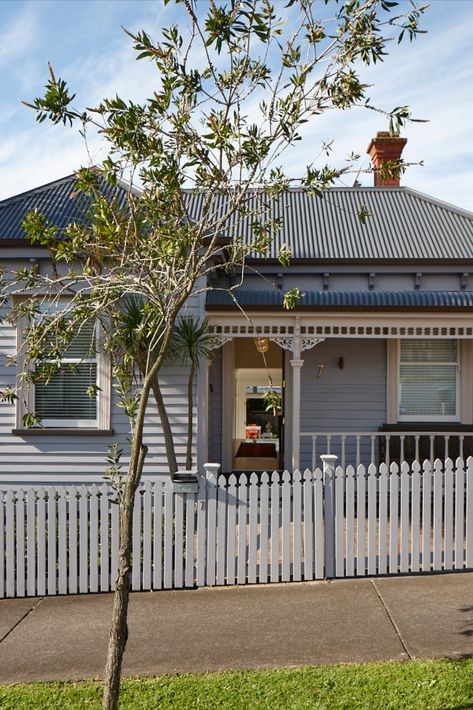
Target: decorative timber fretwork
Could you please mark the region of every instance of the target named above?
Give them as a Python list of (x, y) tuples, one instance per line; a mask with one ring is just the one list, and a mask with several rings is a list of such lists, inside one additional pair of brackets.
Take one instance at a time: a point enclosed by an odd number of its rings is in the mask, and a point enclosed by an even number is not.
[(223, 336), (217, 336), (213, 337), (208, 345), (209, 350), (214, 350), (218, 349), (224, 345), (232, 340), (232, 337), (228, 336), (229, 337)]
[[(303, 351), (311, 349), (317, 345), (325, 340), (325, 338), (301, 337), (300, 350)], [(292, 337), (283, 338), (277, 337), (272, 337), (271, 340), (277, 344), (282, 348), (289, 351), (294, 351), (294, 338)]]
[[(455, 322), (455, 314), (443, 314), (437, 321), (420, 316), (406, 323), (406, 319), (401, 316), (390, 321), (389, 317), (384, 317), (382, 322), (363, 322), (362, 318), (346, 318), (344, 322), (336, 318), (331, 318), (329, 322), (327, 316), (315, 323), (305, 322), (301, 319), (299, 330), (301, 341), (301, 350), (309, 349), (325, 338), (415, 338), (473, 338), (473, 321), (471, 317)], [(292, 350), (292, 340), (295, 334), (294, 324), (285, 323), (247, 323), (226, 321), (210, 316), (211, 328), (216, 340), (223, 339), (216, 347), (234, 338), (267, 337), (285, 349)]]

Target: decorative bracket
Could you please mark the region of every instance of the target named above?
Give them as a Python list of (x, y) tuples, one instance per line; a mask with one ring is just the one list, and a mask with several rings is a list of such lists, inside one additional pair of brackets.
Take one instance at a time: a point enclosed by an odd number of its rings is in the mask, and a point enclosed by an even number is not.
[(214, 336), (211, 340), (207, 347), (211, 350), (215, 350), (218, 349), (228, 342), (232, 341), (232, 337), (226, 336)]
[(307, 337), (301, 337), (301, 352), (307, 350), (311, 349), (321, 343), (325, 341), (325, 338)]
[[(301, 345), (301, 352), (307, 350), (311, 349), (320, 343), (324, 342), (325, 338), (307, 337), (300, 337)], [(277, 344), (282, 348), (289, 351), (293, 351), (294, 347), (294, 337), (272, 337), (271, 340)]]

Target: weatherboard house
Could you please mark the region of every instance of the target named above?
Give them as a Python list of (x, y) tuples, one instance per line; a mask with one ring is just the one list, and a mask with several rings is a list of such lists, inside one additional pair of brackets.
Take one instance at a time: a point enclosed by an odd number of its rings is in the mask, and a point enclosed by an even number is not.
[[(375, 173), (375, 187), (332, 188), (321, 199), (294, 189), (274, 200), (274, 212), (284, 220), (270, 256), (250, 261), (243, 283), (230, 297), (223, 289), (201, 291), (189, 300), (184, 313), (208, 319), (214, 333), (214, 358), (200, 366), (196, 384), (195, 429), (197, 471), (202, 472), (204, 461), (219, 462), (222, 472), (314, 468), (323, 453), (335, 453), (342, 464), (464, 456), (473, 453), (473, 214), (420, 193)], [(79, 377), (35, 388), (33, 405), (42, 417), (42, 427), (24, 429), (20, 402), (0, 404), (0, 485), (101, 482), (108, 445), (116, 441), (126, 444), (129, 423), (115, 403), (109, 364), (99, 351), (93, 364), (100, 390), (96, 400), (89, 400)], [(26, 213), (36, 207), (61, 226), (74, 218), (74, 175), (0, 202), (0, 260), (8, 269), (35, 262), (47, 269), (47, 252), (27, 241), (21, 224)], [(184, 466), (187, 401), (185, 368), (168, 366), (162, 373), (161, 382), (170, 415), (180, 465)], [(146, 441), (149, 447), (145, 478), (168, 474), (159, 418), (151, 403), (146, 428)], [(5, 364), (6, 356), (16, 354), (22, 332), (3, 322), (0, 343), (0, 387), (14, 384), (17, 373)], [(375, 167), (399, 157), (406, 139), (380, 133), (370, 142), (369, 151)], [(305, 294), (295, 310), (283, 310), (283, 293), (296, 286)], [(281, 405), (267, 411), (264, 396), (268, 389), (268, 370)], [(294, 255), (286, 268), (277, 261), (278, 244), (286, 243)], [(363, 204), (370, 216), (363, 224), (356, 215)], [(228, 286), (229, 275), (218, 275), (216, 285)], [(198, 211), (200, 197), (194, 197), (190, 209)]]

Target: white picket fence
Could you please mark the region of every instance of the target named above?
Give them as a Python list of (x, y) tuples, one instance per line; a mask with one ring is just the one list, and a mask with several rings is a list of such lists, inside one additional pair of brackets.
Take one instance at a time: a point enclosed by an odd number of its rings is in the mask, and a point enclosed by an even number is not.
[[(324, 470), (287, 473), (217, 477), (210, 466), (196, 493), (175, 492), (172, 481), (146, 482), (135, 499), (133, 536), (133, 562), (130, 583), (133, 590), (155, 590), (198, 586), (262, 583), (385, 574), (413, 573), (473, 568), (473, 459), (452, 461), (418, 464), (375, 468), (335, 467), (335, 457), (325, 457)], [(0, 493), (0, 598), (113, 591), (118, 561), (118, 507), (112, 502), (113, 492), (107, 485), (17, 490)]]

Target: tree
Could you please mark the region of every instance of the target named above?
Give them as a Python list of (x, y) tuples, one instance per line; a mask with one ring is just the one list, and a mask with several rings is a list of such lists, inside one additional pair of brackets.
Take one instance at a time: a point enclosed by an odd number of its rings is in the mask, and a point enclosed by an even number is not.
[[(112, 341), (114, 345), (115, 359), (118, 363), (123, 357), (127, 358), (131, 368), (136, 365), (141, 377), (145, 377), (148, 366), (148, 357), (150, 362), (155, 361), (159, 355), (159, 343), (153, 343), (157, 333), (151, 333), (146, 326), (146, 303), (142, 298), (135, 296), (129, 296), (122, 300), (115, 336)], [(152, 380), (151, 386), (161, 422), (167, 459), (170, 473), (174, 474), (178, 469), (172, 430), (161, 390), (157, 371)], [(167, 359), (178, 356), (176, 344), (171, 340), (168, 348)]]
[(192, 465), (193, 421), (193, 390), (195, 377), (200, 361), (211, 357), (212, 351), (213, 338), (206, 321), (201, 321), (191, 317), (182, 317), (177, 320), (174, 332), (174, 344), (176, 353), (181, 353), (182, 364), (189, 364), (189, 371), (187, 393), (187, 404), (188, 408), (186, 452), (186, 469), (190, 470)]
[[(113, 370), (122, 405), (130, 419), (130, 448), (126, 479), (119, 485), (120, 533), (119, 567), (105, 676), (103, 708), (117, 708), (122, 660), (127, 638), (127, 615), (132, 536), (133, 503), (147, 454), (143, 430), (149, 396), (167, 354), (178, 313), (192, 292), (206, 290), (209, 276), (216, 269), (238, 270), (242, 279), (247, 254), (266, 254), (282, 220), (271, 215), (271, 200), (293, 184), (281, 166), (282, 153), (300, 139), (301, 126), (327, 111), (360, 106), (373, 109), (358, 72), (362, 65), (382, 61), (391, 38), (415, 38), (423, 8), (411, 5), (406, 13), (394, 14), (396, 3), (385, 0), (350, 0), (344, 3), (289, 0), (286, 7), (275, 5), (288, 19), (284, 23), (269, 0), (232, 0), (200, 6), (193, 0), (185, 0), (177, 6), (179, 23), (164, 29), (158, 42), (143, 31), (130, 35), (139, 59), (152, 61), (157, 71), (156, 91), (140, 104), (117, 96), (104, 99), (96, 108), (75, 108), (68, 84), (51, 70), (44, 95), (28, 104), (36, 111), (37, 120), (74, 125), (83, 133), (98, 130), (109, 146), (100, 171), (82, 168), (77, 175), (77, 194), (86, 201), (87, 219), (60, 229), (35, 211), (24, 223), (30, 242), (49, 248), (53, 267), (48, 273), (33, 267), (20, 270), (4, 282), (4, 300), (27, 287), (43, 295), (15, 304), (9, 319), (28, 318), (31, 326), (25, 332), (23, 386), (36, 378), (50, 379), (78, 329), (99, 319), (102, 331), (100, 346), (115, 354)], [(151, 345), (140, 363), (142, 377), (139, 389), (132, 386), (130, 355), (117, 347), (123, 300), (131, 296), (145, 300), (146, 308), (140, 327)], [(321, 165), (315, 152), (298, 184), (316, 196), (349, 170)], [(410, 116), (405, 106), (388, 113), (394, 131)], [(285, 307), (296, 306), (301, 294), (293, 288), (284, 295)], [(239, 230), (243, 219), (252, 226), (252, 239), (244, 241)], [(122, 176), (142, 189), (128, 188), (125, 200), (119, 187)], [(286, 265), (291, 255), (286, 245), (281, 245), (279, 259)], [(188, 190), (198, 197), (198, 209), (190, 212)], [(56, 304), (45, 314), (39, 307), (40, 300)], [(11, 389), (2, 394), (8, 400), (21, 394)], [(40, 423), (31, 411), (27, 424)], [(366, 218), (366, 209), (360, 204), (360, 218)], [(120, 470), (115, 458), (111, 468)], [(403, 170), (402, 163), (391, 169)]]

